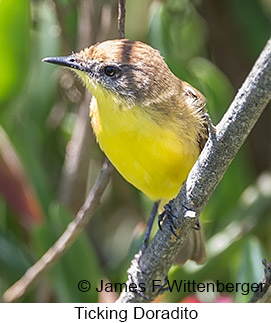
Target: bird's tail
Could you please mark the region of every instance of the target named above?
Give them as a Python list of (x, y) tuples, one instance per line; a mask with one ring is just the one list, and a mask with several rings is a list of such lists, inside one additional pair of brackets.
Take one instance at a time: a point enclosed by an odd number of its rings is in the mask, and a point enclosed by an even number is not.
[(205, 262), (206, 259), (205, 242), (204, 236), (202, 228), (200, 230), (196, 230), (192, 229), (188, 238), (185, 243), (181, 248), (177, 256), (175, 261), (177, 265), (181, 266), (182, 265), (188, 260), (192, 260), (196, 262), (197, 264), (201, 264)]

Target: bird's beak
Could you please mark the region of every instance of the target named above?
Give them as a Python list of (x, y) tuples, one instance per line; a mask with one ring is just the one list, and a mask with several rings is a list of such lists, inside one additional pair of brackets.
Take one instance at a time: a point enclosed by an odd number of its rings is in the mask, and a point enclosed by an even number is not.
[(69, 56), (49, 57), (43, 59), (43, 60), (41, 61), (63, 66), (64, 66), (75, 69), (80, 70), (82, 70), (82, 66), (78, 63), (73, 55), (71, 55)]

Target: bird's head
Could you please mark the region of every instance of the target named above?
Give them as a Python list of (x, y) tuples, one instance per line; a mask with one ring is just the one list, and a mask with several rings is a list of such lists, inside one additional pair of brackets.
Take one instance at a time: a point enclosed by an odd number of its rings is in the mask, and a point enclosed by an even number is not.
[(43, 59), (43, 61), (68, 67), (75, 70), (90, 91), (94, 95), (97, 88), (102, 89), (113, 94), (131, 105), (141, 104), (147, 104), (157, 100), (157, 98), (165, 92), (171, 91), (174, 87), (177, 79), (169, 69), (159, 52), (150, 46), (138, 41), (133, 41), (125, 39), (117, 39), (102, 42), (80, 51), (79, 53), (74, 53), (69, 56), (63, 57), (51, 57)]

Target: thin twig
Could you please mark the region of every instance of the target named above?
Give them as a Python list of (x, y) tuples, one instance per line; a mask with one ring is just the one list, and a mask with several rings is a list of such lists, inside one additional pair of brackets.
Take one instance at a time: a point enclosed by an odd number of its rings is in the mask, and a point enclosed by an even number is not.
[(267, 263), (266, 259), (263, 259), (262, 262), (264, 266), (264, 277), (262, 282), (261, 283), (263, 287), (262, 290), (259, 291), (254, 293), (254, 294), (249, 302), (254, 303), (270, 303), (271, 301), (271, 263)]
[[(83, 203), (86, 193), (87, 182), (91, 151), (96, 143), (92, 133), (90, 124), (88, 107), (92, 97), (86, 88), (83, 93), (83, 99), (79, 106), (71, 138), (67, 146), (66, 153), (61, 175), (59, 191), (59, 199), (63, 204), (68, 206), (75, 214)], [(78, 13), (77, 44), (77, 49), (79, 50), (92, 44), (99, 40), (97, 37), (97, 32), (100, 27), (100, 20), (102, 7), (100, 2), (96, 0), (80, 0), (77, 4), (73, 4), (77, 7)], [(55, 3), (63, 32), (65, 31), (65, 25), (61, 9), (63, 9), (59, 3), (59, 1), (55, 1)], [(67, 53), (71, 50), (70, 46)]]
[(216, 131), (210, 131), (211, 134), (204, 148), (177, 197), (170, 204), (171, 212), (175, 219), (176, 233), (181, 237), (178, 239), (171, 233), (167, 220), (162, 225), (162, 230), (158, 231), (146, 250), (136, 255), (129, 269), (129, 278), (127, 284), (135, 283), (137, 286), (145, 286), (144, 298), (140, 293), (128, 292), (123, 291), (117, 302), (141, 302), (152, 301), (157, 295), (157, 289), (153, 288), (152, 282), (156, 280), (160, 280), (162, 285), (166, 276), (176, 257), (181, 247), (186, 241), (201, 212), (235, 156), (250, 132), (271, 98), (271, 39), (270, 39), (231, 105), (221, 121), (216, 128)]
[(68, 225), (65, 231), (50, 249), (31, 267), (27, 270), (23, 277), (19, 280), (6, 291), (3, 296), (3, 302), (13, 302), (17, 300), (25, 294), (36, 280), (61, 257), (82, 231), (92, 216), (94, 211), (100, 203), (100, 199), (109, 181), (113, 168), (110, 162), (106, 159), (95, 184), (84, 203), (72, 222)]
[(125, 16), (126, 12), (125, 5), (125, 0), (118, 0), (118, 24), (119, 38), (125, 38)]
[(70, 35), (68, 33), (66, 28), (64, 28), (65, 24), (65, 20), (67, 12), (67, 11), (65, 8), (59, 1), (53, 0), (57, 17), (57, 19), (61, 29), (61, 35), (62, 45), (64, 49), (64, 51), (68, 51), (71, 49), (71, 45), (72, 43)]

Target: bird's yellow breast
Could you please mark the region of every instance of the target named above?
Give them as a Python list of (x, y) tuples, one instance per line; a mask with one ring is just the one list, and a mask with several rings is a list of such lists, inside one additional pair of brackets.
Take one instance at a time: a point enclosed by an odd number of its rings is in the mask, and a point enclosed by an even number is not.
[(170, 199), (176, 196), (181, 186), (199, 155), (199, 149), (196, 138), (192, 138), (191, 133), (187, 134), (178, 133), (178, 128), (171, 122), (167, 120), (157, 123), (144, 108), (136, 106), (132, 108), (128, 108), (124, 105), (111, 94), (101, 88), (94, 88), (92, 92), (94, 95), (90, 107), (90, 113), (92, 126), (100, 146), (112, 163), (125, 179), (153, 200), (166, 199)]

